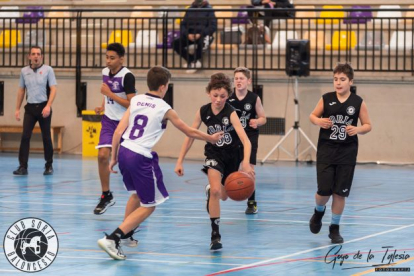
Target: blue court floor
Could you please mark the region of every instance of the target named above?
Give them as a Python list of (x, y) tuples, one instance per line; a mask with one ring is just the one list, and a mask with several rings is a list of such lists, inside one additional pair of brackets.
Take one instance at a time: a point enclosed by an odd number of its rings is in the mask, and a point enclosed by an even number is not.
[[(244, 215), (246, 203), (229, 200), (223, 203), (220, 230), (222, 236), (223, 250), (219, 252), (210, 252), (210, 221), (205, 209), (204, 187), (207, 182), (206, 178), (200, 171), (202, 161), (190, 161), (185, 164), (185, 175), (180, 178), (173, 172), (175, 159), (161, 159), (161, 165), (171, 198), (159, 207), (148, 220), (141, 225), (135, 237), (140, 241), (137, 248), (123, 247), (128, 260), (114, 261), (98, 247), (97, 240), (103, 237), (103, 232), (112, 232), (122, 221), (128, 194), (124, 189), (120, 175), (111, 175), (111, 188), (117, 201), (104, 215), (97, 216), (92, 213), (101, 192), (96, 159), (72, 155), (55, 156), (55, 175), (46, 177), (42, 175), (44, 163), (42, 154), (31, 154), (29, 164), (29, 175), (25, 177), (12, 176), (12, 171), (18, 166), (17, 154), (0, 153), (0, 178), (1, 194), (0, 237), (2, 241), (10, 226), (22, 218), (31, 217), (42, 219), (51, 225), (58, 235), (59, 249), (56, 259), (50, 266), (36, 275), (88, 275), (151, 275), (236, 275), (245, 276), (290, 275), (410, 275), (414, 273), (414, 166), (357, 165), (353, 186), (341, 223), (341, 233), (345, 240), (343, 245), (332, 245), (328, 236), (328, 228), (331, 218), (329, 201), (321, 232), (316, 235), (310, 233), (308, 223), (313, 211), (316, 186), (316, 173), (315, 164), (287, 162), (278, 162), (256, 167), (259, 213), (255, 215)], [(13, 267), (6, 258), (2, 245), (0, 263), (0, 275), (27, 274)], [(412, 272), (375, 272), (375, 268), (409, 268)]]

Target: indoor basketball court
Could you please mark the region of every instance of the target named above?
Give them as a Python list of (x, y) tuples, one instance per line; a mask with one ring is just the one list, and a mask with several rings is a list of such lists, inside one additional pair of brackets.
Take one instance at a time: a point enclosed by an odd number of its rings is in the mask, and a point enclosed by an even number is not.
[[(115, 261), (99, 248), (96, 242), (107, 232), (111, 231), (121, 222), (128, 194), (124, 189), (120, 174), (111, 176), (112, 185), (117, 202), (101, 216), (92, 214), (100, 193), (98, 172), (95, 158), (83, 158), (78, 155), (56, 155), (54, 176), (42, 176), (43, 164), (43, 155), (31, 154), (29, 177), (16, 177), (10, 173), (15, 167), (15, 154), (2, 154), (0, 159), (2, 186), (1, 232), (5, 233), (13, 223), (23, 218), (40, 216), (54, 228), (59, 240), (59, 249), (55, 260), (48, 268), (42, 271), (42, 275), (267, 275), (376, 275), (375, 269), (392, 262), (388, 268), (412, 268), (414, 260), (414, 243), (412, 236), (414, 229), (414, 199), (411, 187), (414, 171), (412, 166), (357, 165), (352, 194), (348, 199), (341, 225), (341, 232), (345, 242), (341, 245), (333, 245), (328, 237), (328, 226), (330, 222), (330, 203), (327, 204), (327, 214), (324, 218), (321, 232), (315, 236), (309, 230), (309, 220), (313, 212), (316, 181), (316, 170), (314, 164), (288, 162), (275, 162), (256, 167), (257, 184), (258, 215), (244, 215), (246, 203), (228, 200), (222, 204), (221, 229), (223, 249), (217, 252), (210, 252), (210, 221), (206, 212), (204, 188), (208, 178), (200, 171), (203, 161), (189, 161), (185, 163), (186, 174), (180, 178), (174, 174), (175, 159), (162, 159), (160, 164), (164, 174), (164, 179), (170, 194), (170, 199), (155, 210), (152, 216), (140, 226), (134, 237), (140, 241), (137, 248), (122, 247), (128, 258), (124, 261)], [(0, 275), (12, 275), (24, 273), (11, 266), (5, 258), (0, 258)], [(395, 272), (383, 272), (378, 275), (395, 275)]]

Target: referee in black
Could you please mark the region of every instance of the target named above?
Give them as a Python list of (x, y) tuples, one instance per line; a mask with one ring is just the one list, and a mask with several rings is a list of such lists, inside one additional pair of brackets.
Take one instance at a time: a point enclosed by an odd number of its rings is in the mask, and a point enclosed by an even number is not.
[(41, 129), (44, 149), (45, 167), (44, 175), (53, 175), (53, 169), (52, 165), (53, 161), (53, 146), (51, 136), (51, 121), (52, 111), (51, 106), (56, 95), (56, 87), (57, 83), (52, 67), (43, 64), (43, 53), (41, 48), (37, 46), (31, 47), (29, 55), (30, 65), (22, 68), (20, 76), (19, 87), (17, 94), (17, 100), (15, 114), (16, 120), (20, 122), (20, 110), (25, 94), (27, 102), (24, 108), (25, 110), (23, 121), (23, 130), (19, 152), (19, 167), (12, 173), (15, 175), (28, 175), (28, 162), (30, 146), (30, 141), (35, 124), (38, 122)]

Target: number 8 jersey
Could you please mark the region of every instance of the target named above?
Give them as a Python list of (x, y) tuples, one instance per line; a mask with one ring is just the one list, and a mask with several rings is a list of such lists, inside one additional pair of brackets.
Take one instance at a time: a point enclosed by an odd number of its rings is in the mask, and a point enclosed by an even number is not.
[(330, 129), (326, 129), (320, 128), (320, 131), (318, 143), (317, 160), (318, 163), (341, 164), (355, 164), (358, 150), (358, 135), (350, 136), (346, 133), (346, 128), (348, 125), (357, 126), (359, 117), (360, 108), (363, 100), (358, 95), (351, 93), (347, 100), (343, 103), (339, 102), (335, 92), (331, 92), (323, 95), (323, 102), (324, 110), (322, 116), (324, 118), (329, 118), (333, 124)]
[(148, 94), (135, 96), (131, 99), (130, 106), (130, 112), (128, 126), (122, 137), (124, 141), (120, 144), (123, 146), (135, 152), (143, 155), (149, 158), (152, 158), (151, 152), (154, 145), (159, 141), (166, 129), (166, 123), (163, 119), (167, 111), (171, 109), (171, 106), (167, 104), (164, 100), (154, 95), (146, 93)]

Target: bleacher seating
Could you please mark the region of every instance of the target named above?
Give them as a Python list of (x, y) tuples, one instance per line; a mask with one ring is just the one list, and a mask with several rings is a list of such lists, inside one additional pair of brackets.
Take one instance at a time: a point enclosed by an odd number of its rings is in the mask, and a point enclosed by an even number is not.
[(317, 23), (320, 24), (338, 24), (340, 23), (340, 19), (345, 17), (345, 12), (340, 10), (331, 10), (334, 9), (343, 9), (343, 6), (339, 5), (324, 5), (323, 8), (324, 9), (320, 14), (319, 19), (317, 19)]
[(371, 21), (373, 17), (373, 14), (370, 6), (361, 6), (358, 5), (350, 7), (354, 10), (349, 13), (349, 17), (345, 18), (344, 21), (345, 24), (366, 24), (366, 23)]
[(109, 44), (114, 43), (121, 43), (124, 47), (128, 47), (131, 42), (132, 44), (133, 40), (132, 32), (127, 30), (113, 30), (110, 35), (107, 43), (102, 43), (102, 45), (101, 45), (103, 49), (106, 49)]
[(39, 22), (40, 20), (44, 18), (44, 14), (43, 7), (41, 6), (28, 6), (27, 9), (28, 11), (24, 12), (22, 17), (16, 19), (16, 23), (23, 24), (35, 24)]
[(391, 37), (389, 46), (391, 50), (410, 50), (410, 52), (413, 48), (413, 39), (412, 32), (410, 31), (394, 31)]
[[(391, 18), (401, 18), (402, 16), (402, 12), (398, 10), (401, 7), (398, 5), (382, 5), (378, 8), (383, 9), (379, 11), (378, 10), (376, 18), (386, 18), (384, 19), (383, 20), (385, 24), (391, 23), (389, 24), (397, 24), (397, 20)], [(393, 11), (391, 11), (387, 9), (396, 9)]]
[(334, 31), (331, 42), (331, 44), (326, 45), (326, 50), (348, 50), (353, 49), (357, 45), (357, 41), (356, 34), (354, 31)]
[(20, 30), (11, 29), (13, 30), (11, 30), (7, 29), (3, 31), (1, 31), (0, 36), (0, 47), (4, 47), (8, 48), (15, 47), (20, 43), (22, 42), (21, 39), (21, 34)]

